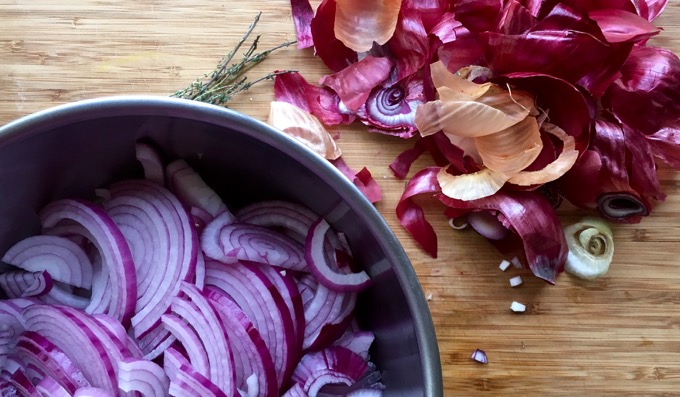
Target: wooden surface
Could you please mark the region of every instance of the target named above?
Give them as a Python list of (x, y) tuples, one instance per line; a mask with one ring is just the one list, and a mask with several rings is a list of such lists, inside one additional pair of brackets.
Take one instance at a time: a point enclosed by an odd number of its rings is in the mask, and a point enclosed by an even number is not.
[[(349, 164), (356, 167), (367, 165), (382, 187), (386, 197), (377, 206), (401, 240), (412, 261), (429, 301), (439, 340), (446, 395), (579, 395), (680, 395), (680, 264), (678, 260), (680, 236), (680, 176), (662, 167), (659, 174), (668, 199), (655, 208), (653, 215), (640, 224), (615, 227), (616, 254), (609, 275), (594, 282), (583, 282), (563, 273), (551, 287), (514, 268), (502, 273), (496, 267), (502, 258), (488, 243), (470, 231), (458, 232), (451, 230), (433, 206), (429, 210), (440, 239), (439, 259), (433, 260), (418, 249), (397, 222), (393, 211), (405, 183), (393, 177), (387, 167), (398, 152), (411, 145), (399, 139), (365, 133), (361, 126), (340, 129), (339, 143)], [(0, 0), (0, 125), (53, 105), (99, 96), (138, 93), (168, 95), (208, 71), (239, 38), (258, 10), (264, 12), (257, 32), (262, 34), (262, 49), (295, 38), (287, 0), (134, 0)], [(327, 71), (311, 52), (290, 48), (275, 54), (251, 75), (255, 77), (274, 69), (298, 69), (313, 82)], [(230, 107), (263, 120), (273, 96), (270, 83), (265, 83), (235, 100)], [(666, 30), (652, 42), (680, 52), (680, 0), (671, 0), (666, 13), (656, 22)], [(487, 351), (490, 363), (481, 366), (468, 358), (476, 347)], [(508, 310), (513, 299), (528, 304), (528, 313), (517, 315)], [(577, 220), (581, 212), (564, 208), (560, 213), (565, 224)], [(509, 288), (508, 279), (520, 273), (526, 282), (519, 288)]]

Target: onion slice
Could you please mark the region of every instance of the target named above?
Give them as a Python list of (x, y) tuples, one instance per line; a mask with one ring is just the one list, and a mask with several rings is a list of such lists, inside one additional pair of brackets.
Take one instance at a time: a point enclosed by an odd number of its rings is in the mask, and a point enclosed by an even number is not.
[(144, 143), (138, 142), (135, 146), (137, 159), (142, 166), (144, 171), (144, 177), (148, 180), (163, 186), (165, 181), (164, 168), (162, 160), (159, 153), (151, 146)]
[(301, 245), (289, 237), (263, 227), (241, 223), (235, 223), (218, 216), (214, 221), (209, 224), (204, 231), (201, 241), (204, 252), (208, 258), (223, 262), (233, 262), (237, 260), (246, 260), (298, 271), (309, 271), (305, 258), (304, 249)]
[(234, 357), (237, 388), (252, 390), (252, 385), (248, 384), (248, 378), (250, 374), (255, 375), (256, 388), (261, 396), (277, 395), (278, 388), (275, 367), (268, 349), (258, 330), (252, 323), (244, 312), (223, 292), (217, 288), (208, 286), (205, 291), (206, 295), (218, 314), (223, 324), (228, 336)]
[(371, 279), (364, 270), (358, 273), (340, 273), (331, 267), (328, 261), (328, 255), (324, 248), (324, 244), (325, 236), (330, 227), (324, 218), (320, 217), (317, 221), (313, 223), (307, 235), (305, 247), (305, 258), (311, 271), (318, 279), (320, 283), (332, 290), (343, 292), (356, 292), (364, 289), (371, 285)]
[(166, 169), (167, 187), (186, 205), (200, 208), (214, 216), (228, 209), (223, 201), (213, 189), (209, 187), (197, 172), (183, 159), (178, 159), (167, 165)]
[(133, 313), (137, 295), (137, 285), (135, 268), (129, 248), (120, 230), (106, 213), (98, 207), (90, 203), (84, 201), (68, 199), (62, 199), (49, 204), (41, 211), (40, 216), (43, 227), (48, 229), (56, 226), (62, 221), (71, 221), (81, 225), (84, 231), (83, 235), (89, 239), (97, 248), (103, 260), (104, 271), (111, 283), (111, 298), (106, 312), (124, 324), (128, 323)]
[(276, 368), (277, 384), (280, 389), (284, 382), (284, 374), (295, 365), (299, 352), (295, 347), (296, 338), (292, 319), (281, 294), (259, 268), (263, 265), (254, 265), (240, 262), (225, 264), (214, 261), (206, 261), (206, 284), (218, 288), (231, 297), (234, 301), (244, 312), (259, 331), (268, 348)]
[(2, 261), (29, 272), (47, 271), (53, 280), (61, 282), (77, 287), (87, 289), (91, 288), (93, 273), (92, 264), (82, 247), (65, 237), (42, 235), (27, 237), (10, 248), (2, 258)]
[(126, 359), (118, 362), (118, 385), (121, 390), (128, 393), (136, 391), (140, 393), (145, 397), (165, 397), (169, 388), (169, 380), (163, 369), (153, 362), (145, 360)]
[(309, 353), (302, 357), (292, 376), (292, 380), (301, 386), (304, 392), (310, 395), (317, 395), (320, 389), (327, 384), (342, 384), (350, 386), (358, 380), (367, 372), (369, 368), (365, 360), (360, 356), (348, 349), (338, 346), (332, 346), (318, 352)]

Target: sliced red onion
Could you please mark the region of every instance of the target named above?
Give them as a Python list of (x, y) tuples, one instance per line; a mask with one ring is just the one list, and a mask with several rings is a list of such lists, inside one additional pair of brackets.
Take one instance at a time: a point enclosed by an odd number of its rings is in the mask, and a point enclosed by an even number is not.
[(167, 186), (182, 202), (191, 207), (196, 207), (201, 209), (214, 216), (228, 209), (222, 200), (215, 191), (206, 184), (199, 174), (194, 171), (184, 160), (180, 159), (171, 163), (166, 167), (167, 179)]
[(133, 358), (142, 358), (143, 354), (135, 342), (126, 332), (122, 325), (110, 316), (103, 314), (96, 314), (91, 316), (93, 320), (97, 321), (97, 326), (102, 326), (105, 330), (107, 340), (114, 337), (116, 342), (121, 342), (116, 344), (120, 350), (129, 352)]
[(331, 384), (342, 384), (350, 386), (362, 377), (369, 369), (368, 365), (364, 359), (350, 350), (339, 346), (332, 346), (318, 352), (309, 353), (302, 357), (291, 378), (296, 383), (302, 386), (303, 390), (310, 395), (317, 395), (323, 386)]
[(15, 345), (18, 337), (26, 328), (26, 323), (23, 314), (23, 309), (28, 306), (34, 303), (26, 299), (12, 299), (10, 300), (0, 300), (0, 368), (5, 367), (8, 357)]
[(175, 196), (166, 189), (153, 183), (141, 180), (129, 180), (112, 185), (112, 199), (107, 206), (107, 211), (112, 211), (118, 205), (125, 205), (138, 206), (139, 210), (129, 212), (137, 214), (141, 211), (148, 210), (150, 215), (154, 209), (160, 216), (155, 224), (159, 237), (166, 236), (159, 241), (166, 241), (165, 249), (155, 246), (154, 249), (160, 249), (160, 259), (167, 255), (167, 262), (154, 263), (151, 283), (142, 297), (144, 305), (138, 305), (137, 310), (132, 320), (135, 336), (140, 337), (157, 325), (162, 314), (166, 312), (170, 304), (170, 298), (178, 293), (181, 281), (190, 281), (194, 279), (198, 250), (198, 239), (194, 225), (188, 212)]
[(311, 272), (316, 276), (320, 283), (332, 290), (343, 292), (354, 292), (362, 290), (366, 288), (371, 284), (371, 279), (364, 270), (358, 273), (340, 273), (333, 269), (328, 262), (324, 243), (326, 232), (330, 229), (330, 225), (322, 218), (319, 219), (313, 223), (307, 235), (305, 245), (305, 258)]
[(229, 397), (209, 380), (204, 376), (195, 370), (189, 362), (178, 351), (173, 348), (169, 348), (164, 354), (164, 368), (170, 379), (169, 395), (176, 397), (193, 397), (197, 396), (206, 397)]
[(314, 298), (305, 308), (305, 319), (306, 323), (303, 349), (307, 350), (320, 349), (328, 345), (340, 336), (346, 327), (346, 321), (348, 321), (356, 303), (356, 293), (338, 292), (330, 290), (321, 284), (319, 284), (316, 289)]
[(70, 397), (73, 395), (60, 385), (57, 381), (50, 377), (45, 377), (39, 381), (36, 385), (36, 390), (39, 394), (39, 396), (60, 397)]
[(190, 207), (190, 213), (194, 221), (195, 227), (199, 234), (200, 234), (205, 227), (214, 217), (203, 209), (196, 207)]
[(132, 392), (136, 391), (140, 393), (145, 397), (165, 397), (169, 388), (169, 380), (163, 369), (153, 362), (145, 360), (128, 359), (118, 362), (118, 385), (121, 390), (125, 392)]
[(366, 360), (368, 360), (369, 352), (370, 347), (375, 339), (374, 333), (370, 331), (347, 331), (337, 340), (332, 344), (335, 345), (344, 347), (354, 352)]
[(314, 276), (310, 274), (305, 274), (296, 279), (296, 284), (299, 291), (303, 303), (303, 307), (307, 308), (314, 298), (316, 291), (318, 287), (318, 282)]
[(296, 339), (295, 350), (301, 350), (304, 339), (304, 330), (305, 326), (304, 309), (302, 297), (296, 283), (295, 278), (290, 275), (285, 273), (285, 270), (280, 270), (274, 267), (268, 266), (260, 266), (258, 269), (272, 282), (274, 286), (281, 295), (289, 311), (292, 321)]
[(186, 298), (179, 296), (173, 299), (171, 311), (184, 319), (193, 326), (204, 347), (207, 354), (210, 371), (209, 379), (222, 390), (229, 395), (235, 395), (237, 386), (233, 354), (224, 324), (218, 317), (216, 310), (196, 287), (188, 283), (183, 283), (180, 291), (184, 294)]
[(222, 262), (232, 262), (236, 260), (244, 260), (257, 262), (292, 270), (303, 271), (308, 271), (303, 247), (291, 238), (263, 227), (241, 223), (227, 223), (226, 217), (219, 216), (205, 228), (201, 239), (204, 252), (207, 257)]
[(497, 215), (487, 211), (477, 211), (468, 213), (467, 220), (470, 226), (481, 235), (490, 240), (500, 240), (504, 238), (508, 235), (509, 231), (498, 218)]
[(302, 386), (297, 383), (295, 383), (289, 390), (284, 393), (281, 397), (308, 397), (308, 395), (304, 390)]
[(248, 317), (259, 331), (269, 350), (276, 368), (277, 384), (280, 389), (285, 380), (284, 375), (297, 360), (299, 352), (295, 348), (296, 339), (292, 319), (281, 294), (261, 271), (259, 266), (244, 263), (224, 264), (214, 261), (206, 261), (206, 284), (216, 287), (229, 295)]
[(144, 354), (144, 359), (150, 360), (154, 360), (158, 357), (161, 356), (166, 349), (175, 343), (176, 339), (169, 331), (162, 327), (157, 327), (152, 333), (146, 336), (143, 340), (150, 335), (154, 335), (159, 336), (154, 333), (160, 334), (160, 337), (155, 338), (149, 343), (143, 346), (140, 346), (140, 348)]
[(73, 396), (74, 397), (117, 397), (117, 392), (112, 392), (102, 388), (92, 387), (86, 387), (77, 390)]
[(81, 321), (76, 317), (67, 315), (61, 308), (55, 306), (41, 305), (33, 305), (24, 309), (23, 313), (26, 323), (26, 329), (37, 333), (48, 339), (64, 352), (82, 372), (89, 383), (94, 386), (103, 388), (113, 394), (118, 390), (116, 373), (105, 346), (86, 324)]
[(130, 251), (124, 237), (116, 225), (106, 213), (94, 205), (84, 201), (65, 199), (49, 203), (40, 213), (42, 225), (46, 228), (51, 228), (57, 225), (60, 221), (67, 220), (80, 224), (88, 233), (88, 237), (101, 254), (106, 271), (110, 278), (112, 295), (116, 299), (111, 299), (107, 312), (109, 314), (124, 324), (128, 323), (133, 313), (136, 300), (136, 274)]
[(86, 297), (75, 295), (70, 287), (62, 283), (56, 282), (53, 281), (53, 287), (47, 294), (39, 298), (43, 303), (70, 306), (84, 311), (88, 306), (90, 302), (90, 299)]
[(265, 201), (252, 204), (240, 209), (234, 214), (240, 222), (271, 228), (282, 228), (288, 232), (290, 236), (300, 243), (304, 244), (307, 233), (313, 222), (318, 219), (318, 215), (304, 206), (290, 202), (278, 200)]
[(206, 225), (201, 234), (200, 241), (201, 247), (206, 258), (222, 258), (222, 262), (232, 262), (236, 260), (225, 255), (221, 240), (221, 229), (238, 221), (235, 216), (229, 211), (224, 211), (216, 216), (213, 220)]
[(205, 259), (202, 251), (197, 252), (197, 259), (195, 277), (194, 283), (196, 287), (202, 290), (205, 284)]
[(2, 261), (22, 269), (28, 272), (34, 272), (47, 271), (53, 279), (76, 287), (90, 289), (92, 285), (93, 270), (91, 261), (80, 246), (67, 238), (56, 236), (41, 235), (29, 237), (20, 241), (9, 249), (2, 258)]
[(8, 298), (20, 298), (39, 297), (49, 293), (53, 286), (51, 277), (46, 271), (38, 272), (11, 271), (0, 274), (0, 290), (3, 290)]
[[(223, 292), (217, 288), (208, 286), (205, 293), (217, 312), (226, 330), (234, 358), (236, 374), (236, 382), (239, 389), (251, 391), (255, 388), (259, 391), (258, 395), (268, 396), (277, 394), (278, 390), (275, 367), (268, 349), (258, 330), (244, 312)], [(250, 373), (255, 377), (256, 387), (247, 383)]]
[(15, 351), (18, 357), (28, 366), (32, 366), (57, 382), (62, 387), (70, 393), (74, 393), (78, 388), (89, 386), (90, 384), (85, 377), (82, 372), (64, 352), (46, 338), (34, 332), (26, 331), (18, 338)]
[[(3, 380), (13, 387), (17, 390), (19, 396), (33, 396), (37, 392), (33, 384), (22, 369), (18, 368), (12, 372), (8, 372), (7, 370), (0, 370), (0, 380)], [(3, 392), (3, 397), (6, 395)]]
[(144, 175), (146, 179), (162, 186), (165, 184), (164, 166), (160, 154), (151, 146), (147, 144), (138, 142), (135, 146), (136, 152), (136, 157), (142, 166), (144, 171)]
[(201, 342), (199, 337), (194, 329), (184, 320), (178, 316), (173, 314), (166, 314), (162, 316), (162, 322), (165, 328), (169, 330), (182, 345), (188, 354), (189, 360), (192, 366), (197, 372), (206, 377), (210, 376), (209, 362), (205, 348)]

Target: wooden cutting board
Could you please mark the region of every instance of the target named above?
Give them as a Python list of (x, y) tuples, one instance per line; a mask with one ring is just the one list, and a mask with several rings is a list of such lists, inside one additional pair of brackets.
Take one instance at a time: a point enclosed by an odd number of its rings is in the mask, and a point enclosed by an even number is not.
[[(439, 340), (446, 395), (626, 395), (680, 396), (680, 215), (680, 175), (663, 167), (658, 171), (667, 197), (642, 224), (615, 226), (616, 255), (608, 276), (588, 283), (563, 274), (552, 287), (515, 268), (502, 273), (497, 266), (502, 258), (484, 239), (469, 231), (451, 231), (436, 207), (427, 208), (440, 239), (439, 257), (434, 260), (417, 248), (398, 223), (393, 211), (405, 183), (394, 178), (386, 166), (411, 142), (368, 133), (360, 126), (338, 128), (340, 145), (350, 166), (367, 166), (383, 188), (384, 198), (377, 206), (402, 241), (420, 279), (429, 302)], [(169, 0), (0, 0), (0, 124), (54, 105), (100, 96), (137, 93), (168, 95), (211, 70), (221, 56), (235, 44), (258, 11), (264, 12), (256, 32), (262, 35), (261, 49), (295, 38), (287, 0), (190, 1)], [(297, 69), (314, 82), (328, 70), (310, 52), (291, 48), (279, 51), (250, 74), (255, 77), (276, 69)], [(265, 82), (231, 103), (232, 108), (263, 120), (273, 96), (271, 83)], [(671, 0), (665, 14), (656, 22), (666, 30), (651, 42), (680, 52), (680, 0)], [(474, 348), (486, 349), (490, 363), (482, 366), (469, 359)], [(566, 207), (560, 213), (565, 225), (577, 220), (583, 213)], [(529, 311), (518, 315), (508, 309), (513, 300), (526, 303)], [(520, 274), (526, 282), (518, 288), (510, 288), (508, 278)]]

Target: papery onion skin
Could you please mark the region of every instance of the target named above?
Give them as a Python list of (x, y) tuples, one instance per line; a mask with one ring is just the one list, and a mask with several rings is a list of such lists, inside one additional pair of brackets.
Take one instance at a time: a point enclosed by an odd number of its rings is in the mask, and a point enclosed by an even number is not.
[(314, 41), (315, 53), (331, 71), (337, 72), (358, 61), (357, 52), (349, 48), (335, 37), (336, 0), (323, 0), (318, 7), (315, 15), (311, 22), (310, 27), (312, 35)]
[(353, 50), (359, 52), (365, 52), (370, 50), (375, 42), (379, 45), (384, 44), (391, 38), (395, 31), (401, 5), (401, 0), (335, 0), (336, 8), (334, 27), (335, 37)]
[(393, 66), (393, 62), (388, 57), (375, 57), (368, 54), (366, 57), (342, 70), (331, 75), (324, 76), (319, 82), (323, 85), (329, 87), (335, 91), (349, 111), (354, 112), (360, 108), (366, 101), (371, 91), (388, 77)]
[(300, 49), (308, 48), (314, 45), (313, 39), (310, 26), (314, 15), (314, 11), (309, 1), (310, 0), (292, 0), (290, 1), (293, 20), (295, 25), (297, 38), (297, 47)]
[[(527, 267), (538, 277), (553, 285), (555, 278), (563, 270), (568, 251), (566, 240), (558, 218), (549, 201), (538, 192), (520, 192), (502, 191), (494, 195), (483, 199), (471, 201), (454, 200), (441, 194), (436, 196), (441, 202), (453, 209), (462, 212), (477, 210), (496, 211), (503, 215), (503, 224), (522, 240)], [(505, 239), (491, 242), (498, 247), (502, 247), (510, 236)]]

